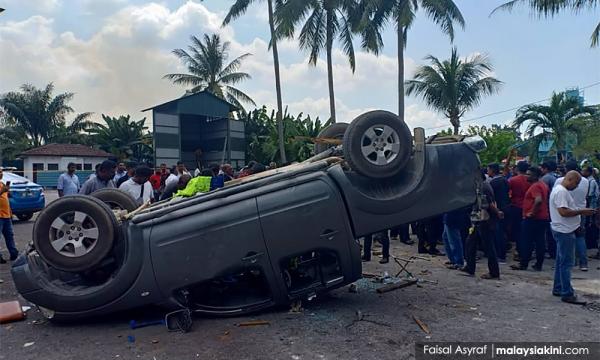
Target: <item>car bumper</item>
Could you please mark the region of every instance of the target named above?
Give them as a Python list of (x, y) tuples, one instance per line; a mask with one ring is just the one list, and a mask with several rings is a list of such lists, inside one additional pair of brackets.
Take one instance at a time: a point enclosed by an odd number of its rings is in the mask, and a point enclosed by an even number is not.
[(22, 214), (33, 213), (41, 211), (45, 206), (45, 197), (40, 197), (40, 198), (29, 200), (10, 201), (11, 211), (12, 209), (13, 214), (17, 215), (18, 214)]

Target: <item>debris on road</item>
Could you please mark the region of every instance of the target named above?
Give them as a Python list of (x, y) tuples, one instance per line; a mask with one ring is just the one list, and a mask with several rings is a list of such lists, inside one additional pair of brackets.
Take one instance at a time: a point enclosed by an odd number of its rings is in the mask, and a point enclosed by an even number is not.
[(24, 344), (23, 347), (29, 347), (35, 344), (35, 342), (28, 342)]
[(15, 300), (16, 301), (12, 301), (0, 303), (0, 324), (12, 322), (21, 320), (25, 318), (25, 314), (23, 311), (19, 302)]
[(291, 307), (289, 311), (291, 313), (301, 313), (303, 310), (302, 305), (302, 301), (300, 300), (294, 300), (296, 301), (292, 302)]
[(354, 283), (352, 283), (349, 287), (349, 292), (352, 293), (358, 293), (358, 286)]
[(154, 339), (150, 342), (153, 344), (155, 344), (159, 343), (159, 340), (158, 339)]
[(424, 322), (420, 320), (416, 317), (413, 314), (413, 319), (421, 329), (424, 332), (428, 334), (431, 334), (431, 332), (428, 326)]
[(404, 280), (397, 283), (394, 283), (383, 286), (377, 289), (376, 291), (381, 294), (406, 287), (416, 284), (417, 284), (418, 280), (414, 279), (412, 280)]
[(263, 325), (270, 325), (270, 323), (269, 321), (261, 320), (257, 320), (255, 321), (251, 321), (239, 323), (236, 325), (239, 327), (262, 326)]
[(131, 335), (129, 335), (128, 334), (127, 339), (129, 343), (134, 343), (135, 341), (135, 336)]

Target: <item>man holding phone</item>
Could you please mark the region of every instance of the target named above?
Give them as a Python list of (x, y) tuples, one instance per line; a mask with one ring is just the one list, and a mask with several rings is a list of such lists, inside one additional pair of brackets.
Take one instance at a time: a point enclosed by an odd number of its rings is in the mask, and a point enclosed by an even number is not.
[[(14, 235), (12, 223), (12, 213), (9, 202), (10, 190), (10, 183), (9, 181), (5, 183), (2, 181), (3, 175), (3, 168), (0, 166), (0, 232), (4, 237), (6, 245), (10, 255), (10, 261), (15, 261), (19, 254), (14, 241)], [(0, 264), (6, 263), (1, 254), (0, 255)]]
[(552, 294), (561, 297), (562, 301), (575, 304), (582, 304), (578, 301), (571, 284), (571, 270), (574, 261), (575, 243), (581, 228), (581, 216), (590, 216), (595, 214), (595, 210), (586, 208), (578, 208), (571, 192), (577, 188), (582, 180), (581, 175), (576, 171), (569, 171), (562, 181), (556, 183), (550, 196), (550, 207), (551, 227), (553, 235), (557, 245), (557, 250), (554, 279), (554, 284)]

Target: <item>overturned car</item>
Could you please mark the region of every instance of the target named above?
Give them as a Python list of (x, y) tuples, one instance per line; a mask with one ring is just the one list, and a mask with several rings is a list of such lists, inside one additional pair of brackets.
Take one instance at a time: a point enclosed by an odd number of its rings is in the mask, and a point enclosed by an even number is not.
[(225, 188), (188, 198), (159, 202), (147, 208), (135, 210), (135, 203), (118, 191), (106, 190), (87, 196), (68, 196), (53, 202), (38, 216), (34, 227), (32, 247), (13, 264), (12, 274), (18, 290), (24, 298), (39, 306), (49, 318), (66, 319), (95, 316), (152, 304), (174, 310), (186, 308), (198, 313), (221, 315), (237, 315), (309, 297), (353, 282), (361, 277), (360, 247), (356, 239), (395, 226), (467, 206), (475, 201), (479, 162), (477, 152), (486, 147), (480, 138), (445, 140), (425, 139), (424, 129), (416, 129), (413, 137), (404, 122), (390, 112), (374, 111), (360, 116), (347, 126), (336, 125), (337, 133), (326, 130), (326, 136), (343, 138), (343, 147), (320, 148), (321, 153), (304, 162), (231, 182)]

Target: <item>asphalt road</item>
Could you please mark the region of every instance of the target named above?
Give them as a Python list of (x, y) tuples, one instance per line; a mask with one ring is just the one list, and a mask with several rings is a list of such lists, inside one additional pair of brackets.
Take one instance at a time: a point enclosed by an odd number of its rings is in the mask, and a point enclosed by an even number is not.
[[(428, 282), (380, 295), (374, 291), (378, 285), (365, 278), (357, 283), (358, 293), (350, 293), (346, 287), (302, 305), (304, 309), (297, 314), (284, 309), (277, 309), (241, 318), (195, 318), (192, 331), (185, 334), (168, 332), (164, 327), (155, 326), (132, 330), (127, 326), (130, 320), (159, 319), (163, 314), (158, 308), (116, 315), (92, 322), (58, 325), (47, 322), (35, 308), (30, 309), (26, 320), (0, 326), (0, 359), (274, 359), (414, 359), (414, 342), (419, 341), (599, 341), (600, 313), (581, 306), (564, 304), (551, 295), (552, 262), (548, 260), (542, 273), (510, 271), (507, 265), (501, 265), (502, 280), (492, 281), (461, 276), (455, 271), (447, 270), (443, 265), (444, 258), (426, 256), (427, 260), (418, 259), (408, 268), (419, 277), (438, 284)], [(574, 284), (579, 294), (588, 301), (600, 302), (600, 262), (592, 259), (588, 273), (573, 270)], [(0, 301), (20, 300), (22, 305), (30, 305), (16, 293), (10, 274), (10, 264), (0, 265)], [(33, 222), (15, 222), (16, 241), (21, 250), (30, 240)], [(393, 263), (381, 265), (373, 261), (365, 265), (364, 271), (369, 273), (396, 272), (399, 267)], [(416, 245), (408, 246), (392, 242), (392, 253), (398, 256), (408, 256), (416, 252)], [(267, 320), (269, 325), (250, 327), (239, 327), (235, 325), (246, 320)], [(426, 324), (430, 332), (426, 333), (417, 325), (415, 318)], [(357, 311), (362, 313), (363, 321), (355, 321)], [(479, 273), (486, 271), (483, 261), (478, 268)]]

